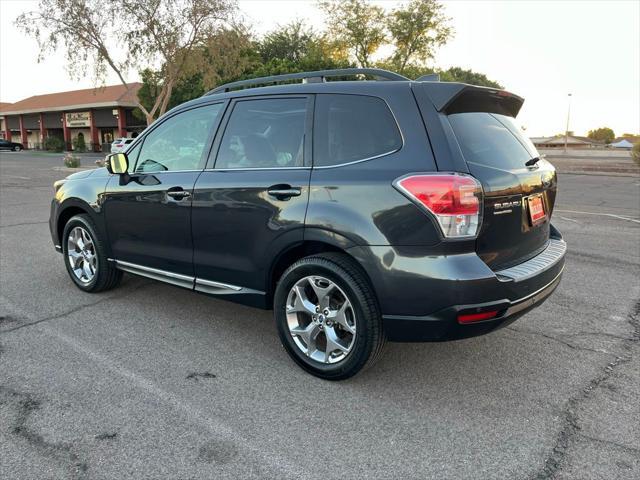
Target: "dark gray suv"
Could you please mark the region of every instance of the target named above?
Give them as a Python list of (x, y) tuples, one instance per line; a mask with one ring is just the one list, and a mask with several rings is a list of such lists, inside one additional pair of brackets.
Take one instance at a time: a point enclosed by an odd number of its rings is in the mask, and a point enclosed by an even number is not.
[(480, 335), (507, 324), (544, 301), (559, 284), (567, 245), (550, 222), (556, 195), (556, 173), (513, 122), (524, 100), (506, 91), (423, 79), (412, 81), (386, 70), (348, 69), (269, 77), (227, 84), (170, 111), (144, 131), (126, 153), (109, 156), (106, 168), (78, 173), (56, 183), (49, 224), (55, 247), (62, 254), (70, 277), (81, 290), (95, 292), (115, 287), (125, 271), (200, 292), (274, 311), (276, 325), (285, 349), (302, 368), (325, 379), (345, 379), (373, 362), (386, 341), (442, 341)]

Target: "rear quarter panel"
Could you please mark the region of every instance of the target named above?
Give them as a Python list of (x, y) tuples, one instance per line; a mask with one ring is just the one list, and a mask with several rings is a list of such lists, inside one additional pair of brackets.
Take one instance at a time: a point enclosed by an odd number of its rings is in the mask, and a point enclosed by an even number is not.
[(436, 171), (436, 166), (422, 120), (409, 86), (405, 84), (402, 88), (388, 88), (385, 95), (381, 89), (369, 94), (383, 99), (391, 109), (403, 138), (403, 145), (399, 151), (380, 157), (333, 167), (314, 167), (311, 174), (309, 204), (307, 212), (305, 239), (315, 235), (314, 230), (322, 230), (339, 238), (346, 238), (355, 245), (434, 245), (440, 243), (440, 238), (435, 226), (427, 216), (391, 185), (394, 179), (411, 172)]

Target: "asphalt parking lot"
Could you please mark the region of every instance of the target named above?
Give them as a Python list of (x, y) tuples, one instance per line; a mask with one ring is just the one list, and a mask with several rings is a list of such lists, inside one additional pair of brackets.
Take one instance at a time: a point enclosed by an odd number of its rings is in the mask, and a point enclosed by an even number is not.
[(118, 289), (100, 295), (83, 294), (74, 287), (51, 243), (47, 223), (53, 181), (68, 174), (58, 169), (60, 156), (0, 152), (0, 479), (198, 478), (463, 479), (640, 479), (640, 177), (562, 174), (554, 221), (570, 245), (562, 285), (549, 301), (511, 326), (484, 337), (442, 344), (389, 344), (380, 363), (353, 379), (337, 384), (316, 379), (296, 367), (279, 344), (271, 314), (129, 275)]

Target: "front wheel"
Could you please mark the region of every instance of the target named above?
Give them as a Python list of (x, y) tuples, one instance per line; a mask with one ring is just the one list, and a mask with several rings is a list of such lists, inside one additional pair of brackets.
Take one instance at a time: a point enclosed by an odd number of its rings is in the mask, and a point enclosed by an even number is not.
[(69, 275), (78, 288), (84, 291), (93, 293), (112, 289), (119, 283), (123, 275), (121, 271), (116, 269), (112, 263), (108, 262), (104, 242), (98, 234), (95, 225), (90, 216), (82, 214), (71, 218), (65, 226), (62, 238), (64, 260)]
[(384, 344), (381, 316), (373, 290), (365, 276), (351, 258), (343, 254), (328, 253), (304, 258), (296, 262), (285, 271), (277, 285), (274, 300), (274, 314), (279, 335), (283, 345), (294, 361), (311, 374), (329, 380), (339, 380), (349, 378), (370, 365), (378, 358)]

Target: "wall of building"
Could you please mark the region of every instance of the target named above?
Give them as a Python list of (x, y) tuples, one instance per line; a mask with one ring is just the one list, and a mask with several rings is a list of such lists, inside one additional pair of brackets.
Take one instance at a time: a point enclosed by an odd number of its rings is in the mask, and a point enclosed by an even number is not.
[(75, 146), (75, 141), (81, 132), (84, 138), (85, 144), (87, 150), (92, 150), (92, 144), (91, 133), (90, 128), (74, 128), (70, 130), (72, 148), (74, 144)]
[[(93, 109), (93, 120), (98, 134), (98, 146), (93, 145), (90, 127), (69, 127), (68, 149), (81, 131), (83, 135), (87, 149), (97, 150), (104, 149), (109, 150), (112, 139), (119, 137), (118, 126), (118, 117), (112, 113), (119, 110), (115, 108)], [(57, 111), (23, 114), (22, 121), (26, 137), (25, 148), (44, 148), (43, 141), (40, 135), (40, 123), (41, 119), (48, 136), (56, 136), (62, 138), (64, 133), (63, 117), (66, 113), (79, 112), (88, 112), (92, 109), (87, 108), (67, 112)], [(140, 132), (146, 125), (138, 125), (141, 121), (132, 116), (132, 108), (124, 109), (125, 113), (124, 117), (126, 124), (125, 129), (129, 137), (134, 132)], [(11, 132), (12, 141), (24, 143), (20, 130), (20, 115), (7, 115), (8, 128)], [(6, 132), (4, 116), (0, 114), (0, 118), (2, 122), (0, 136), (4, 137)]]
[(140, 132), (146, 128), (146, 121), (136, 118), (133, 114), (134, 110), (133, 109), (129, 110), (126, 110), (126, 116), (125, 114), (127, 129), (130, 133), (135, 132)]
[(104, 109), (100, 110), (94, 110), (94, 117), (95, 123), (97, 127), (117, 127), (117, 119), (112, 113), (112, 109)]
[(27, 148), (41, 148), (41, 144), (40, 133), (39, 129), (37, 130), (29, 130), (27, 134)]
[(23, 123), (25, 128), (28, 129), (39, 129), (40, 127), (40, 118), (39, 114), (26, 114), (24, 115), (23, 116)]
[(43, 113), (43, 117), (45, 128), (62, 128), (63, 124), (62, 123), (62, 112), (47, 112)]

